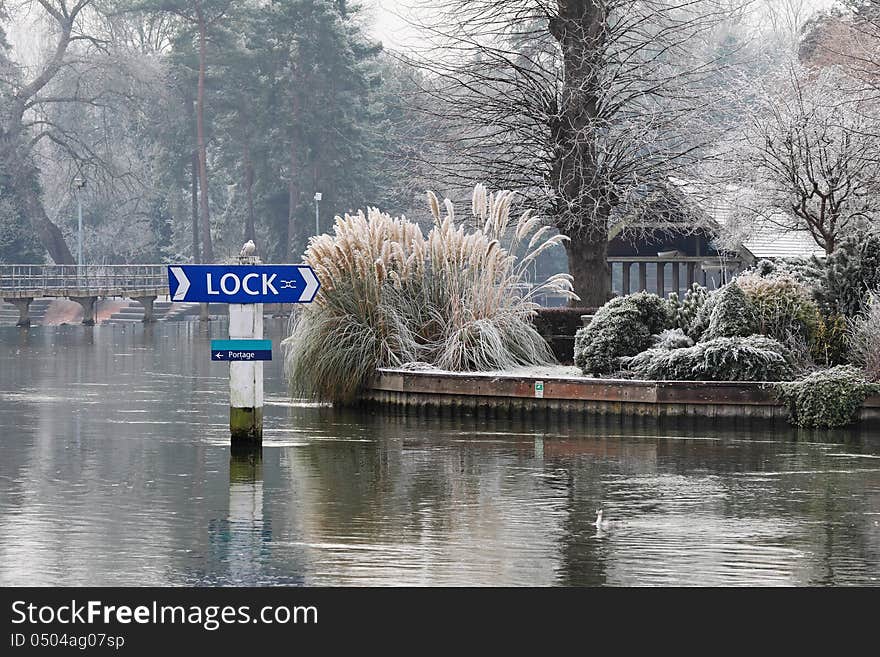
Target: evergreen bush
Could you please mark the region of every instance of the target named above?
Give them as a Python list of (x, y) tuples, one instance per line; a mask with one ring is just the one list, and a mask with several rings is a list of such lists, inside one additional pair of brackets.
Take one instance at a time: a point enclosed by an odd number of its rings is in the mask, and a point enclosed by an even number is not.
[(613, 299), (600, 308), (588, 326), (578, 330), (575, 339), (575, 364), (587, 375), (608, 375), (618, 370), (620, 358), (634, 355), (652, 346), (652, 334), (658, 333), (667, 327), (670, 321), (668, 305), (659, 296), (644, 292), (630, 295)]
[(862, 309), (869, 290), (880, 288), (880, 231), (858, 231), (842, 239), (835, 249), (821, 264), (823, 272), (821, 285), (817, 290), (816, 294), (826, 314), (840, 314), (851, 318), (858, 314)]
[(848, 359), (850, 350), (847, 341), (847, 330), (848, 324), (846, 318), (838, 314), (826, 316), (820, 314), (816, 330), (810, 345), (810, 356), (815, 364), (825, 367), (830, 367), (835, 365), (846, 364)]
[(708, 289), (695, 282), (685, 294), (684, 299), (679, 299), (678, 294), (674, 292), (669, 295), (668, 301), (670, 308), (670, 314), (672, 321), (672, 326), (679, 328), (686, 333), (689, 333), (696, 318), (709, 295)]
[(744, 274), (753, 274), (763, 277), (783, 276), (792, 278), (802, 285), (811, 292), (822, 284), (824, 276), (824, 264), (814, 258), (784, 258), (775, 260), (760, 260), (751, 268), (745, 271)]
[(819, 309), (808, 288), (793, 277), (784, 273), (776, 273), (761, 277), (756, 273), (747, 272), (736, 278), (736, 284), (743, 292), (754, 313), (756, 323), (754, 332), (771, 337), (792, 347), (792, 341), (811, 343), (816, 335), (820, 319)]
[(701, 340), (712, 340), (723, 337), (746, 337), (757, 332), (757, 323), (754, 311), (742, 289), (736, 283), (732, 282), (723, 287), (713, 296), (717, 296), (709, 318), (709, 323), (705, 333), (701, 336)]
[(880, 394), (880, 384), (867, 382), (864, 372), (851, 365), (843, 365), (813, 373), (801, 380), (776, 384), (776, 390), (781, 400), (787, 404), (789, 411), (789, 420), (798, 426), (816, 428), (834, 428), (846, 426), (857, 420), (865, 397), (874, 394)]
[(654, 348), (667, 350), (685, 348), (693, 346), (694, 342), (679, 328), (662, 331), (659, 335), (654, 336)]
[(719, 299), (719, 290), (712, 292), (707, 292), (706, 296), (700, 304), (687, 332), (690, 338), (697, 342), (701, 339), (708, 329), (712, 313)]
[(621, 364), (632, 377), (650, 380), (733, 381), (779, 381), (792, 378), (795, 374), (787, 348), (777, 341), (763, 336), (753, 335), (748, 337), (724, 337), (702, 342), (688, 348), (672, 349), (654, 348), (629, 358), (622, 359)]

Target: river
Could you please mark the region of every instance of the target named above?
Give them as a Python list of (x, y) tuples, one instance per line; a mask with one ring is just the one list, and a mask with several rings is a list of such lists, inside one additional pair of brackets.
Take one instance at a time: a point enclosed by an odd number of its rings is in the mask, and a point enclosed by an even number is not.
[[(616, 421), (550, 427), (529, 420), (421, 419), (336, 409), (288, 397), (277, 351), (285, 322), (267, 319), (266, 337), (273, 338), (277, 358), (266, 365), (265, 437), (261, 456), (230, 454), (228, 432), (228, 364), (210, 362), (209, 339), (226, 337), (226, 322), (164, 322), (152, 326), (122, 325), (0, 328), (0, 585), (876, 585), (880, 576), (880, 437), (867, 432), (817, 435), (747, 429), (718, 431), (695, 424), (665, 429)], [(593, 522), (600, 507), (609, 523), (598, 530)]]

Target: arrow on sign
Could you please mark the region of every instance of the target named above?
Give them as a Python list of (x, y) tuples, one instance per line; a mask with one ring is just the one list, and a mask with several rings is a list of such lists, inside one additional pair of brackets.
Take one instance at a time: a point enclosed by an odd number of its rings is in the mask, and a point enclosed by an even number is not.
[(300, 298), (301, 302), (311, 302), (316, 294), (319, 287), (319, 282), (317, 278), (314, 274), (311, 268), (306, 268), (299, 271), (306, 282), (306, 286)]
[(181, 267), (170, 267), (169, 269), (176, 279), (178, 285), (173, 297), (173, 301), (184, 301), (186, 294), (190, 287), (190, 282), (186, 275)]

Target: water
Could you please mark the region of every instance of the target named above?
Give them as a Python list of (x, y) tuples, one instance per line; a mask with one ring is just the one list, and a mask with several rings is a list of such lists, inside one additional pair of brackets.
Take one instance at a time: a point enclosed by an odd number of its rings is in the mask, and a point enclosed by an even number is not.
[[(612, 422), (588, 427), (547, 426), (534, 421), (480, 423), (473, 419), (428, 420), (349, 412), (287, 399), (279, 360), (266, 364), (266, 436), (261, 459), (229, 454), (227, 427), (227, 365), (209, 362), (209, 338), (226, 337), (224, 322), (133, 326), (69, 326), (0, 331), (0, 585), (455, 585), (821, 585), (876, 584), (880, 575), (880, 437), (872, 433), (811, 436), (741, 430), (716, 432), (692, 425), (664, 431)], [(266, 335), (278, 341), (284, 323), (269, 322)], [(603, 508), (609, 527), (596, 530), (596, 509)]]

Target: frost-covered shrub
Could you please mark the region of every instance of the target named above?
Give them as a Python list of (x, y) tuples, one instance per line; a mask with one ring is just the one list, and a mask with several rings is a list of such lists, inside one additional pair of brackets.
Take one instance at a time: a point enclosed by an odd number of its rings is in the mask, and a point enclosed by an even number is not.
[(856, 318), (849, 320), (846, 336), (853, 362), (863, 367), (868, 377), (874, 381), (880, 381), (880, 291), (876, 291), (870, 298), (865, 308)]
[(709, 319), (708, 327), (700, 340), (711, 340), (723, 337), (746, 337), (755, 333), (757, 326), (754, 312), (742, 289), (733, 281), (715, 293), (716, 298)]
[(689, 333), (694, 322), (699, 312), (709, 295), (708, 289), (695, 282), (685, 294), (684, 299), (679, 299), (678, 294), (674, 292), (669, 295), (668, 302), (670, 309), (671, 322), (673, 326), (679, 328), (686, 333)]
[(817, 331), (820, 317), (818, 306), (813, 300), (809, 289), (790, 275), (779, 273), (761, 277), (755, 273), (745, 273), (736, 278), (736, 284), (743, 292), (754, 313), (756, 333), (769, 336), (791, 346), (791, 341), (800, 339), (808, 343), (812, 341)]
[(708, 329), (712, 313), (719, 298), (719, 290), (708, 294), (699, 307), (687, 332), (689, 336), (696, 342), (701, 339)]
[(873, 394), (880, 394), (880, 384), (871, 383), (866, 380), (864, 372), (851, 365), (844, 365), (813, 373), (801, 380), (777, 384), (776, 389), (779, 396), (789, 407), (789, 418), (792, 423), (802, 427), (828, 428), (843, 427), (857, 420), (861, 408), (866, 397)]
[(692, 347), (671, 350), (656, 348), (641, 353), (633, 357), (622, 359), (621, 364), (632, 377), (650, 380), (740, 381), (778, 381), (792, 378), (794, 374), (788, 351), (780, 342), (763, 336), (754, 335), (749, 337), (718, 338), (696, 344)]
[[(349, 401), (377, 367), (401, 366), (410, 363), (425, 363), (442, 369), (464, 371), (492, 370), (553, 362), (551, 350), (532, 324), (538, 294), (549, 291), (576, 298), (571, 291), (571, 277), (557, 273), (523, 296), (522, 285), (529, 282), (529, 264), (543, 252), (567, 239), (559, 234), (550, 238), (540, 219), (526, 212), (517, 221), (511, 218), (512, 193), (504, 191), (489, 195), (481, 184), (473, 192), (473, 216), (480, 228), (468, 230), (456, 222), (451, 202), (445, 202), (445, 217), (436, 196), (429, 192), (429, 202), (435, 223), (426, 237), (419, 226), (403, 217), (393, 218), (375, 208), (336, 219), (334, 233), (311, 238), (304, 260), (313, 267), (322, 286), (313, 302), (298, 310), (292, 319), (289, 337), (283, 341), (286, 371), (294, 393), (331, 401)], [(513, 255), (525, 251), (523, 258)]]
[(754, 274), (761, 277), (771, 277), (782, 276), (792, 278), (811, 292), (820, 285), (824, 274), (824, 267), (822, 263), (814, 258), (786, 258), (771, 260), (760, 260), (751, 268), (742, 273), (747, 274)]
[(679, 328), (662, 331), (659, 335), (654, 336), (654, 348), (659, 349), (668, 349), (666, 350), (685, 348), (693, 346), (694, 342)]
[(833, 252), (822, 263), (816, 262), (823, 268), (821, 284), (816, 293), (826, 314), (841, 314), (847, 317), (853, 317), (861, 311), (869, 290), (880, 288), (880, 231), (857, 231), (841, 240)]
[(604, 375), (618, 371), (620, 358), (634, 355), (650, 347), (652, 343), (652, 334), (661, 332), (669, 323), (668, 305), (658, 295), (641, 292), (613, 299), (599, 309), (589, 325), (579, 330), (575, 337), (575, 364), (587, 375)]

